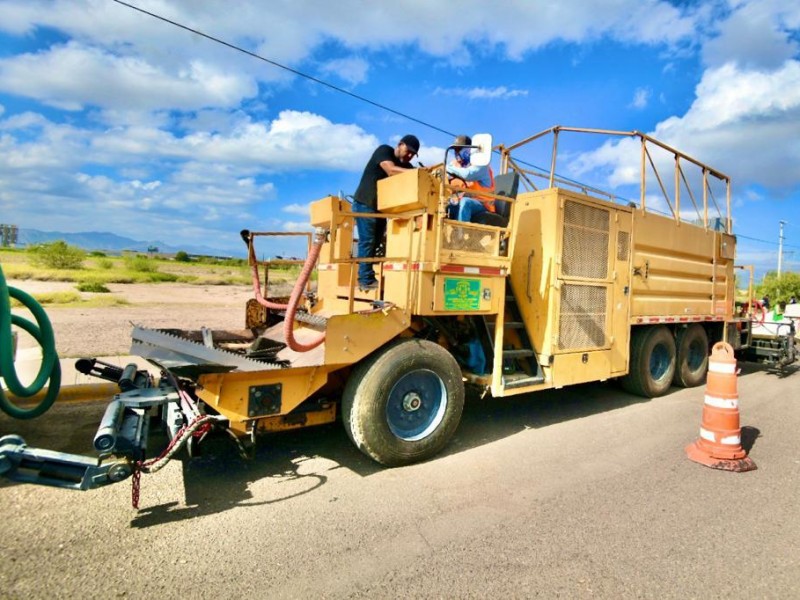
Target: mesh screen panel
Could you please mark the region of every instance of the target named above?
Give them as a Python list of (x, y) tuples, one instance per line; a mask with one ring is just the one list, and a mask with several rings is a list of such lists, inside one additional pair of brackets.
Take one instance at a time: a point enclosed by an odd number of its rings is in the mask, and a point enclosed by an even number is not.
[(627, 261), (629, 255), (630, 233), (623, 231), (618, 231), (617, 248), (617, 260), (622, 261)]
[(497, 228), (480, 229), (461, 227), (455, 222), (445, 222), (444, 227), (444, 235), (442, 243), (442, 249), (464, 252), (468, 252), (491, 255), (495, 254), (500, 234)]
[(564, 207), (564, 227), (561, 271), (564, 276), (581, 277), (600, 279), (606, 279), (608, 271), (608, 245), (610, 217), (610, 211), (570, 201), (566, 201)]
[(596, 348), (606, 346), (606, 312), (608, 288), (604, 286), (595, 286), (564, 284), (561, 289), (561, 301), (559, 327), (559, 347), (563, 349)]

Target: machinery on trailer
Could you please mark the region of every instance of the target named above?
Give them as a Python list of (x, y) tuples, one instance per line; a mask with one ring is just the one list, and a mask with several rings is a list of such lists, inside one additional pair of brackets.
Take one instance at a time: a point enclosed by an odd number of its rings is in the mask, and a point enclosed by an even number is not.
[[(157, 409), (173, 439), (169, 452), (186, 443), (191, 451), (208, 427), (225, 428), (246, 453), (259, 435), (341, 420), (349, 437), (360, 450), (385, 466), (403, 465), (432, 457), (447, 444), (460, 422), (466, 383), (501, 397), (618, 378), (626, 390), (647, 397), (661, 396), (673, 385), (692, 387), (704, 382), (710, 345), (723, 339), (739, 349), (748, 335), (750, 317), (734, 314), (734, 259), (737, 239), (731, 234), (730, 181), (726, 175), (642, 133), (553, 127), (513, 145), (492, 147), (490, 135), (474, 136), (472, 164), (487, 165), (495, 152), (501, 157), (494, 195), (497, 210), (475, 223), (447, 219), (447, 202), (470, 191), (451, 185), (444, 173), (450, 146), (441, 165), (393, 176), (378, 182), (378, 214), (354, 214), (347, 199), (331, 195), (312, 203), (308, 256), (290, 298), (274, 298), (269, 294), (269, 270), (276, 262), (258, 260), (257, 244), (276, 233), (241, 232), (248, 245), (255, 295), (248, 303), (243, 331), (134, 329), (132, 351), (164, 369), (158, 385), (132, 367), (121, 372), (95, 361), (84, 362), (83, 370), (125, 384), (108, 409), (95, 442), (100, 459), (39, 452), (12, 435), (0, 440), (0, 470), (13, 479), (88, 489), (158, 466), (144, 460), (147, 416)], [(604, 134), (635, 143), (640, 158), (638, 203), (625, 201), (557, 176), (558, 141), (565, 133)], [(385, 252), (377, 258), (354, 259), (354, 234), (356, 218), (386, 219)], [(550, 169), (538, 169), (517, 157), (523, 148), (552, 139)], [(355, 283), (358, 262), (374, 262), (380, 287), (362, 292)], [(669, 157), (674, 177), (670, 194), (659, 172), (654, 149)], [(646, 185), (654, 174), (667, 215), (652, 211)], [(723, 189), (727, 210), (710, 219), (709, 206), (718, 204), (713, 190)], [(697, 218), (691, 223), (682, 218), (681, 195), (689, 197)], [(686, 173), (696, 173), (699, 181), (690, 186)]]

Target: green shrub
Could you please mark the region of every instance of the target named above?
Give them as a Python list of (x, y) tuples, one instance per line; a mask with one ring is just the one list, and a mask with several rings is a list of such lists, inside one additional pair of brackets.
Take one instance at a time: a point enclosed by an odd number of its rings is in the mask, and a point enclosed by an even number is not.
[(80, 283), (76, 286), (77, 290), (81, 292), (102, 293), (110, 293), (110, 290), (103, 284), (99, 282), (95, 281), (87, 281)]
[(60, 240), (56, 241), (34, 245), (28, 249), (30, 260), (34, 265), (57, 269), (79, 269), (83, 268), (83, 261), (86, 256), (86, 252), (77, 247), (68, 245), (65, 241)]
[(158, 271), (158, 266), (155, 261), (151, 260), (145, 256), (139, 255), (131, 257), (125, 257), (126, 267), (130, 270), (143, 273), (154, 273)]
[(107, 255), (103, 252), (94, 250), (96, 251), (93, 251), (89, 252), (89, 256), (94, 257), (104, 257)]
[(178, 251), (175, 255), (175, 256), (174, 260), (178, 262), (191, 262), (191, 259), (188, 254), (184, 251)]
[(110, 270), (114, 266), (114, 262), (107, 258), (103, 258), (96, 261), (96, 266), (100, 269), (106, 270)]

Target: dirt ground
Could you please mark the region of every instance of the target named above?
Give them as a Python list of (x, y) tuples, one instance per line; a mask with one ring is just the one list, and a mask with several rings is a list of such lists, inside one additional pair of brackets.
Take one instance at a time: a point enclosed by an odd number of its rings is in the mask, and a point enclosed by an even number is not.
[[(45, 310), (52, 323), (55, 332), (57, 351), (60, 357), (105, 356), (128, 354), (130, 349), (130, 334), (134, 324), (157, 328), (197, 329), (203, 326), (216, 329), (236, 329), (244, 327), (246, 301), (253, 296), (252, 286), (203, 286), (173, 283), (156, 284), (108, 284), (111, 295), (124, 299), (129, 304), (107, 307), (93, 307), (46, 305)], [(67, 282), (54, 282), (9, 280), (7, 284), (33, 295), (49, 292), (75, 291), (75, 284)], [(35, 344), (31, 338), (19, 341), (22, 348)], [(110, 295), (81, 293), (84, 298)], [(24, 315), (28, 312), (23, 309), (15, 309), (14, 313)], [(288, 289), (273, 292), (278, 295), (288, 293)]]

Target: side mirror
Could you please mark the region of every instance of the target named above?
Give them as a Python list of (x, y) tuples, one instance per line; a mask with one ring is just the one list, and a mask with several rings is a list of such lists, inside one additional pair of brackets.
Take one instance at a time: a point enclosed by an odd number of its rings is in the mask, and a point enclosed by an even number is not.
[(485, 133), (475, 134), (472, 138), (472, 150), (470, 156), (470, 161), (472, 165), (479, 166), (485, 166), (490, 164), (492, 156), (492, 138), (491, 134)]

